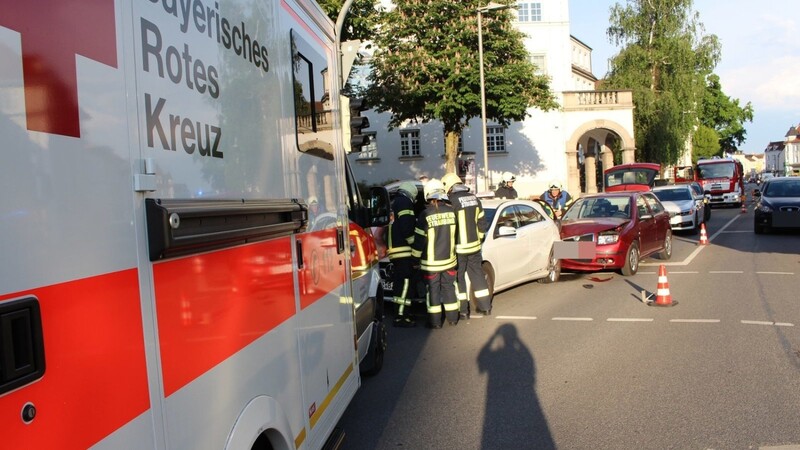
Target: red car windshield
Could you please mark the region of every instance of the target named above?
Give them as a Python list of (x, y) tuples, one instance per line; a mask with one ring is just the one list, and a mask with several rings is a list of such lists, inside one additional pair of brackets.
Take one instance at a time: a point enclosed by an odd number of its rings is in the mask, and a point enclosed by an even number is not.
[(597, 197), (583, 198), (578, 200), (571, 206), (562, 219), (562, 221), (593, 218), (615, 218), (630, 219), (630, 198), (626, 196), (621, 196), (617, 197)]

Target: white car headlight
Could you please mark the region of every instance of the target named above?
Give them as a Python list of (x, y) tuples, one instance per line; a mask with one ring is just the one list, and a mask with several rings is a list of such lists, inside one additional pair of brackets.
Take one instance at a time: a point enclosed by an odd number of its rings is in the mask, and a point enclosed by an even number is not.
[(758, 207), (759, 211), (765, 213), (770, 213), (773, 211), (771, 207), (769, 205), (765, 204), (759, 204)]
[(597, 245), (607, 245), (617, 243), (619, 240), (619, 234), (615, 233), (610, 233), (608, 234), (602, 234), (598, 235)]

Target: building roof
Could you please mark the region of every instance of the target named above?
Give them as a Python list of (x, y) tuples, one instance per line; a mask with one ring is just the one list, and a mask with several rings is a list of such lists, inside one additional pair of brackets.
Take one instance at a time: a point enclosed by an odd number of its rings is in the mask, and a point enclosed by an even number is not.
[(785, 146), (785, 142), (781, 141), (775, 141), (769, 143), (765, 150), (765, 154), (767, 152), (779, 152), (784, 150)]

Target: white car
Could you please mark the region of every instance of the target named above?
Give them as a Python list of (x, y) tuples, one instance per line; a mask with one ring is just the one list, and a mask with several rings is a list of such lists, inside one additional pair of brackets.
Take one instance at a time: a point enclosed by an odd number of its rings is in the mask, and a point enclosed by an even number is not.
[(482, 199), (482, 205), (489, 225), (482, 248), (483, 268), (491, 294), (533, 280), (538, 280), (545, 283), (554, 282), (559, 279), (561, 271), (560, 260), (555, 257), (554, 242), (560, 241), (560, 232), (558, 226), (548, 215), (542, 205), (535, 201), (522, 200)]
[[(482, 198), (481, 202), (485, 212), (485, 217), (489, 225), (482, 247), (483, 269), (491, 294), (534, 280), (546, 283), (556, 282), (560, 277), (561, 265), (554, 253), (554, 242), (560, 241), (560, 233), (557, 225), (548, 215), (542, 205), (535, 201), (520, 200), (490, 199)], [(387, 260), (382, 260), (381, 265), (381, 275), (384, 288), (384, 299), (391, 300), (391, 282), (392, 264)], [(424, 285), (416, 273), (412, 280), (412, 291), (419, 294), (411, 296), (414, 301), (424, 301)], [(471, 288), (469, 298), (474, 299)]]
[(707, 204), (705, 204), (702, 197), (698, 197), (689, 184), (682, 184), (680, 185), (671, 185), (654, 187), (652, 191), (670, 214), (670, 223), (672, 230), (690, 230), (694, 233), (699, 232), (701, 223), (705, 222)]

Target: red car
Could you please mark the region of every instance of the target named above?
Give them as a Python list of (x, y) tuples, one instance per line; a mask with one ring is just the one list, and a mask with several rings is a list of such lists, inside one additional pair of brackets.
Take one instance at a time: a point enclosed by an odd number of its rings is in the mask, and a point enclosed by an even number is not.
[(638, 271), (640, 259), (657, 253), (660, 259), (665, 260), (670, 259), (672, 252), (672, 234), (670, 224), (670, 215), (652, 192), (626, 191), (625, 192), (603, 193), (585, 196), (575, 201), (565, 213), (561, 220), (561, 241), (594, 242), (594, 257), (590, 259), (561, 259), (563, 271), (597, 271), (609, 269), (619, 270), (625, 276), (633, 275)]

